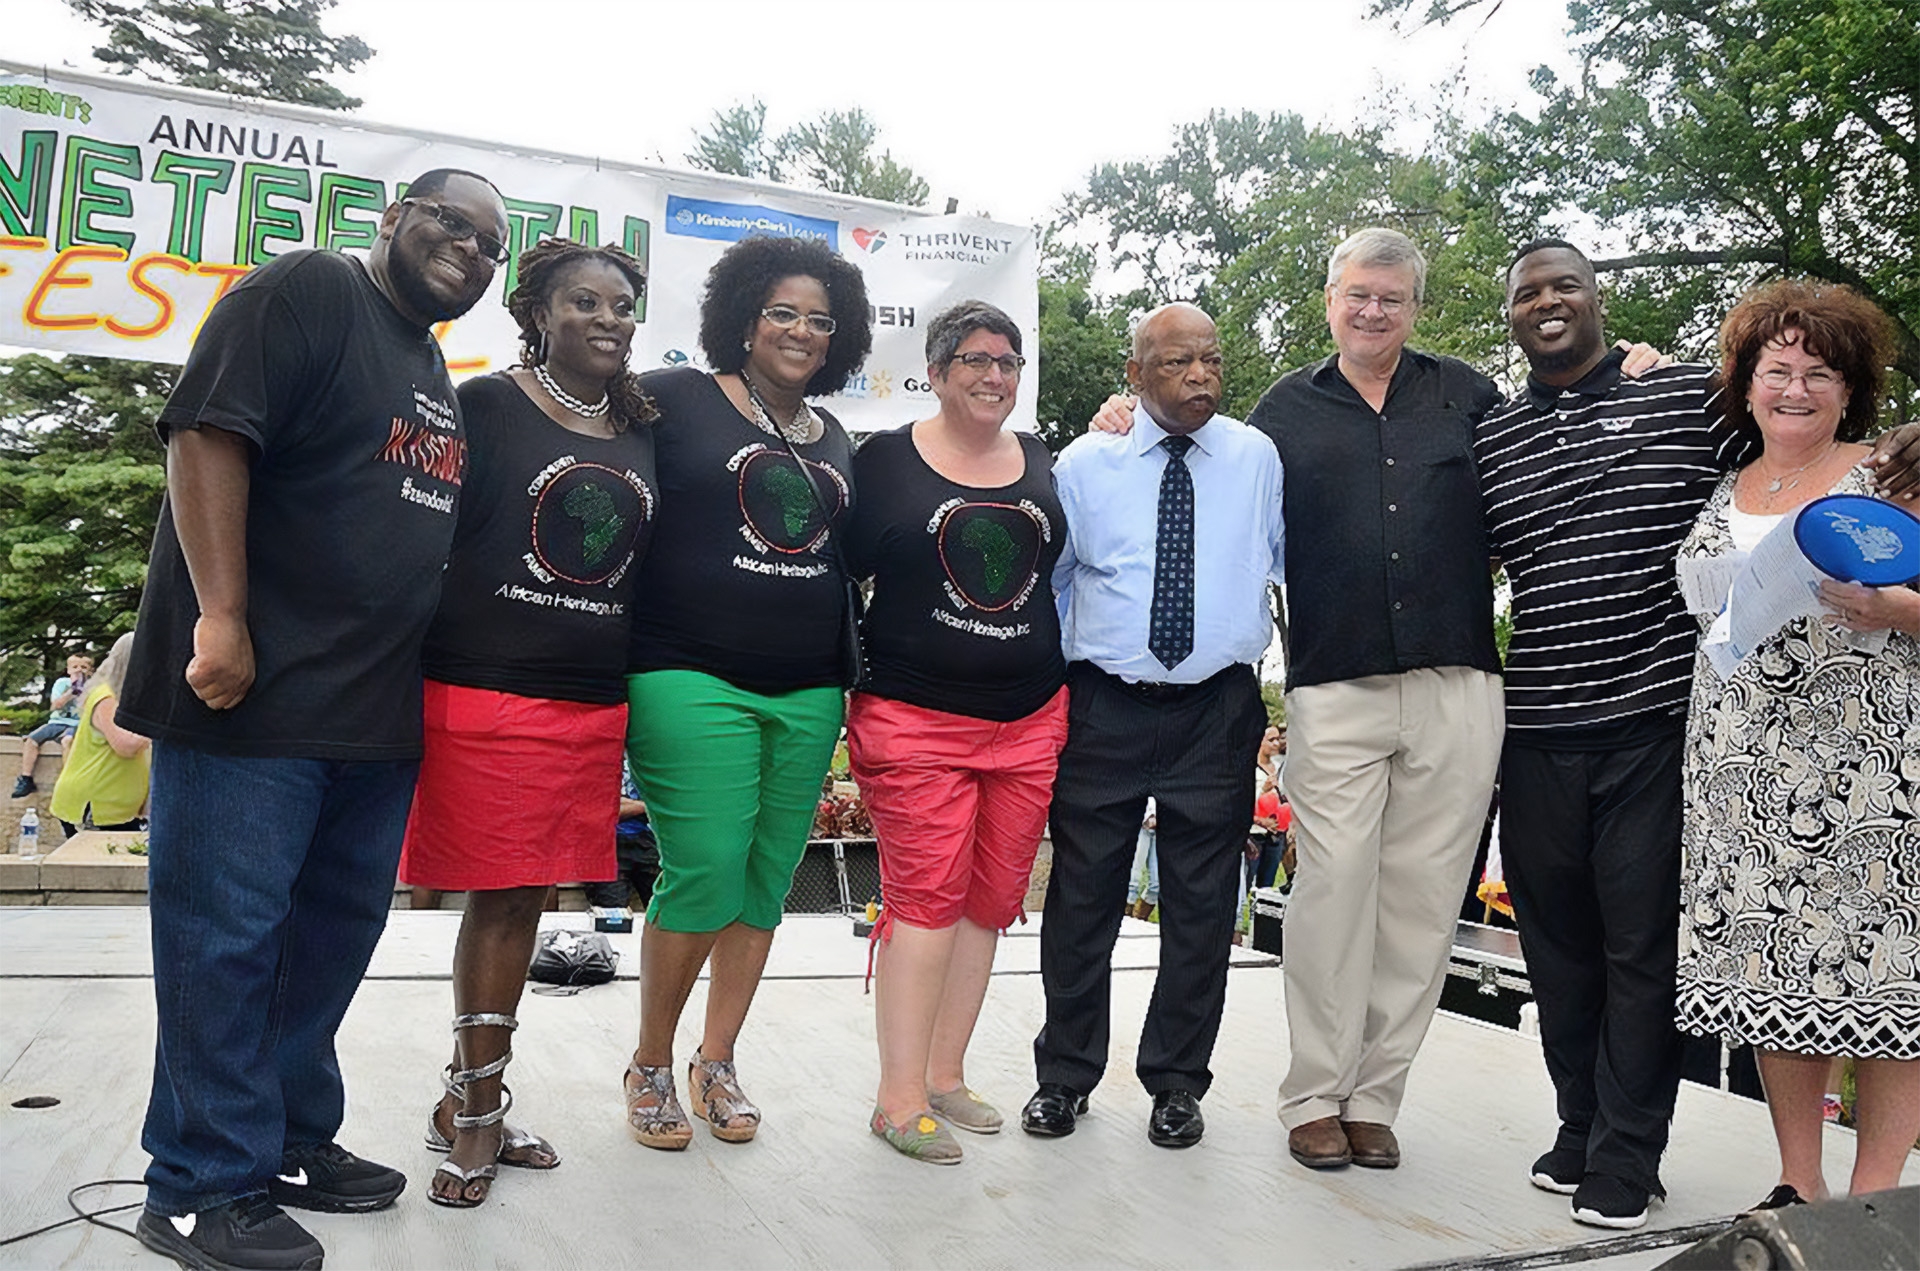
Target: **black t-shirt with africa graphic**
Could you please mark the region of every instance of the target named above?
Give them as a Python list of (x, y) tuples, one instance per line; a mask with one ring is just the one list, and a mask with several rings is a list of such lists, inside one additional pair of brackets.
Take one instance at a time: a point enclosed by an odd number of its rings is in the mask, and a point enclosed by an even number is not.
[(838, 421), (822, 410), (823, 437), (795, 447), (810, 472), (802, 475), (782, 442), (761, 431), (735, 408), (710, 374), (678, 367), (640, 377), (661, 414), (654, 426), (662, 505), (650, 549), (638, 572), (638, 601), (629, 648), (628, 671), (700, 670), (754, 693), (772, 694), (841, 684), (839, 648), (845, 593), (831, 540), (853, 504), (852, 447)]
[(908, 426), (871, 436), (861, 446), (853, 464), (862, 500), (848, 537), (850, 565), (874, 580), (873, 598), (863, 626), (868, 692), (926, 708), (1004, 723), (1038, 711), (1061, 686), (1065, 672), (1057, 613), (1049, 580), (1064, 545), (1064, 516), (1051, 482), (1049, 453), (1036, 436), (1020, 435), (1027, 465), (1018, 482), (997, 489), (958, 485), (933, 470), (919, 454)]
[(443, 682), (531, 697), (610, 705), (623, 702), (626, 648), (635, 599), (635, 568), (647, 550), (658, 501), (651, 425), (637, 425), (609, 439), (585, 436), (555, 424), (508, 375), (498, 374), (468, 380), (457, 390), (468, 439), (469, 465), (440, 604), (421, 656), (426, 676)]

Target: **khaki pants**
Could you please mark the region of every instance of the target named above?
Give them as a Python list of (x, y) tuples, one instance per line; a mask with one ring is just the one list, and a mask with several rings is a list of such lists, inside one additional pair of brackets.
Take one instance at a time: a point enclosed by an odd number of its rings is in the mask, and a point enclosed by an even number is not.
[(1437, 1004), (1455, 927), (1495, 780), (1503, 729), (1502, 687), (1498, 677), (1460, 666), (1309, 686), (1288, 693), (1289, 756), (1283, 779), (1297, 831), (1298, 871), (1284, 926), (1284, 975), (1292, 1063), (1280, 1087), (1280, 1118), (1290, 1128), (1328, 1116), (1390, 1125), (1396, 1117), (1410, 1067)]

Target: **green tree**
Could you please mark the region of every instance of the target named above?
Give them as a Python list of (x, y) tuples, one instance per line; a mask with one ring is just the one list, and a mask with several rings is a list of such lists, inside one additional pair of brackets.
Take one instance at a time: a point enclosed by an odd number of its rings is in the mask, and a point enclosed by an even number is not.
[(209, 90), (332, 109), (353, 109), (362, 103), (325, 81), (326, 74), (351, 71), (372, 57), (373, 50), (356, 36), (331, 36), (322, 29), (322, 18), (336, 0), (146, 0), (142, 3), (114, 3), (109, 0), (68, 0), (69, 7), (82, 17), (108, 28), (108, 43), (94, 50), (96, 58), (128, 75), (137, 72), (155, 80)]
[(931, 192), (927, 182), (884, 150), (877, 151), (879, 127), (861, 108), (823, 113), (818, 119), (797, 124), (770, 140), (766, 129), (766, 106), (758, 98), (715, 112), (706, 130), (695, 134), (694, 147), (684, 155), (688, 163), (698, 169), (791, 184), (913, 206), (924, 206)]
[(695, 147), (684, 156), (689, 165), (697, 169), (756, 179), (775, 180), (777, 161), (772, 145), (766, 134), (766, 105), (756, 98), (715, 112), (707, 129), (695, 136)]
[(1228, 362), (1224, 410), (1243, 415), (1280, 372), (1325, 357), (1332, 349), (1322, 301), (1327, 255), (1344, 236), (1366, 225), (1388, 225), (1410, 234), (1430, 258), (1428, 299), (1416, 337), (1418, 346), (1497, 368), (1508, 357), (1498, 278), (1511, 240), (1496, 206), (1477, 193), (1471, 181), (1472, 157), (1451, 136), (1430, 155), (1413, 156), (1392, 148), (1377, 125), (1335, 131), (1310, 127), (1297, 115), (1216, 112), (1180, 128), (1168, 153), (1157, 160), (1101, 167), (1091, 174), (1086, 189), (1069, 197), (1056, 234), (1100, 232), (1098, 262), (1108, 273), (1143, 281), (1139, 308), (1175, 300), (1191, 300), (1215, 316)]
[(1036, 401), (1039, 436), (1056, 453), (1084, 430), (1085, 425), (1109, 395), (1125, 388), (1124, 367), (1131, 347), (1128, 318), (1129, 298), (1109, 302), (1096, 297), (1092, 290), (1093, 255), (1087, 248), (1067, 249), (1049, 234), (1042, 239), (1043, 268), (1038, 282), (1040, 359)]
[[(1920, 370), (1920, 203), (1920, 17), (1913, 0), (1583, 0), (1569, 5), (1571, 34), (1581, 71), (1567, 83), (1545, 68), (1535, 71), (1538, 116), (1510, 115), (1488, 130), (1488, 144), (1508, 170), (1509, 191), (1550, 192), (1563, 220), (1576, 211), (1598, 220), (1629, 246), (1621, 255), (1596, 261), (1615, 293), (1664, 294), (1682, 339), (1704, 344), (1731, 295), (1760, 277), (1799, 273), (1852, 285), (1880, 303), (1901, 325), (1902, 349), (1895, 364), (1911, 384)], [(1412, 23), (1442, 22), (1500, 0), (1377, 0), (1375, 13)]]
[(164, 455), (151, 424), (173, 383), (176, 368), (163, 364), (115, 359), (28, 354), (0, 363), (0, 682), (11, 688), (38, 676), (49, 684), (68, 651), (79, 647), (102, 654), (115, 635), (132, 627), (144, 582), (146, 560), (164, 484)]
[(924, 206), (931, 192), (927, 182), (884, 150), (874, 153), (878, 140), (878, 127), (858, 106), (848, 111), (827, 111), (819, 120), (800, 124), (783, 134), (777, 146), (783, 169), (811, 185), (824, 190), (913, 206)]
[[(151, 426), (178, 373), (173, 365), (127, 360), (30, 354), (0, 361), (0, 694), (10, 696), (38, 678), (43, 698), (66, 653), (73, 646), (100, 651), (135, 621), (164, 481), (164, 455)], [(322, 77), (361, 65), (373, 52), (356, 37), (330, 37), (320, 26), (334, 0), (157, 0), (135, 5), (93, 0), (67, 0), (74, 12), (107, 28), (108, 40), (95, 55), (123, 71), (200, 88), (331, 108), (359, 105)]]

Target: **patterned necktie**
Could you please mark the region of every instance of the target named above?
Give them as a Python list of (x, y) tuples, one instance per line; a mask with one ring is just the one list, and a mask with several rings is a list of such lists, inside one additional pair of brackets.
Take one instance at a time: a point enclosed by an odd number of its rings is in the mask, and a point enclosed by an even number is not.
[(1193, 441), (1185, 436), (1168, 436), (1161, 444), (1168, 453), (1159, 492), (1154, 585), (1150, 616), (1149, 651), (1170, 671), (1192, 652), (1194, 603), (1193, 596), (1194, 562), (1193, 531), (1194, 495), (1192, 478), (1184, 458)]

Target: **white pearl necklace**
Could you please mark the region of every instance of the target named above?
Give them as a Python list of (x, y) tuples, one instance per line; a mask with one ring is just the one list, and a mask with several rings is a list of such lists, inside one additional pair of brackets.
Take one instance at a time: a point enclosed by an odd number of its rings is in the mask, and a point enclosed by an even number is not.
[(533, 367), (534, 375), (545, 391), (563, 408), (584, 418), (596, 418), (606, 414), (610, 408), (610, 395), (604, 393), (598, 402), (589, 404), (567, 393), (547, 370), (545, 364)]

